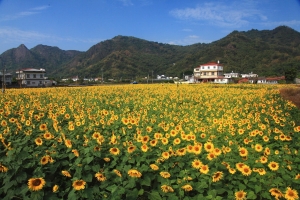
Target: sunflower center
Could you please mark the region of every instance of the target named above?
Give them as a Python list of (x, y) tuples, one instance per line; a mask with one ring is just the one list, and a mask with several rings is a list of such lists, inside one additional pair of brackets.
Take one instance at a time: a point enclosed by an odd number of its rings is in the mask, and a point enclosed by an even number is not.
[(77, 181), (76, 184), (78, 186), (82, 186), (83, 184), (83, 182), (81, 181)]
[(32, 183), (33, 186), (39, 186), (41, 184), (41, 180), (39, 179), (35, 179)]

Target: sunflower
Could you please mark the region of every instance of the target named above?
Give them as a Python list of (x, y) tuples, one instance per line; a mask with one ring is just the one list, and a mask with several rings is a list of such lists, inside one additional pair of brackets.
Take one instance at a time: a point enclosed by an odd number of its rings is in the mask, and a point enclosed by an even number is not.
[(279, 169), (279, 164), (277, 162), (271, 161), (268, 165), (268, 167), (271, 169), (269, 170), (275, 171)]
[(219, 148), (215, 148), (213, 151), (213, 153), (217, 156), (221, 155), (222, 152)]
[(72, 185), (75, 190), (81, 190), (85, 189), (86, 182), (83, 180), (77, 180), (73, 181), (73, 184)]
[(150, 168), (153, 170), (155, 170), (155, 171), (159, 169), (159, 167), (155, 164), (150, 164)]
[(39, 130), (42, 131), (46, 131), (47, 129), (47, 125), (46, 124), (42, 124), (39, 126)]
[[(295, 177), (296, 180), (300, 179), (300, 174), (298, 173)], [(1, 170), (0, 169), (0, 171), (1, 171)]]
[(117, 176), (122, 177), (122, 175), (120, 171), (116, 169), (113, 170), (113, 171)]
[(273, 196), (277, 199), (281, 198), (282, 196), (283, 198), (283, 195), (281, 191), (277, 188), (272, 188), (268, 191), (272, 194), (270, 195)]
[(212, 160), (217, 157), (216, 156), (213, 152), (212, 152), (211, 152), (207, 154), (207, 158), (208, 160)]
[(42, 165), (46, 165), (49, 161), (49, 155), (45, 155), (47, 156), (43, 156), (40, 161), (40, 162)]
[(135, 151), (136, 147), (134, 146), (129, 146), (127, 149), (128, 153), (133, 153)]
[(59, 187), (58, 185), (54, 185), (52, 189), (53, 192), (56, 193), (58, 191)]
[(193, 151), (193, 146), (192, 145), (188, 145), (186, 149), (187, 149), (187, 152), (192, 153)]
[(179, 138), (175, 138), (177, 139), (174, 139), (173, 144), (176, 145), (180, 144), (181, 140)]
[(193, 190), (192, 186), (189, 184), (185, 184), (187, 185), (183, 185), (181, 188), (185, 191), (188, 192)]
[(164, 159), (168, 159), (170, 156), (169, 152), (164, 152), (163, 151), (162, 156)]
[(135, 177), (140, 178), (142, 175), (139, 171), (134, 169), (130, 169), (128, 172), (128, 175), (131, 177)]
[(150, 145), (153, 147), (157, 145), (158, 141), (157, 139), (154, 139), (150, 141)]
[(78, 150), (74, 149), (72, 151), (76, 157), (79, 157), (79, 153)]
[(204, 164), (198, 159), (194, 159), (196, 160), (192, 161), (192, 167), (196, 169), (198, 169)]
[(267, 157), (263, 156), (260, 157), (260, 162), (263, 163), (263, 164), (268, 162), (268, 161)]
[(243, 166), (241, 171), (244, 176), (249, 176), (250, 175), (252, 171), (250, 167), (246, 165)]
[(204, 145), (204, 147), (205, 151), (210, 152), (212, 152), (214, 149), (214, 144), (210, 142), (206, 142)]
[(106, 179), (106, 178), (102, 173), (98, 172), (95, 174), (96, 179), (101, 182), (105, 181)]
[(161, 141), (164, 145), (168, 144), (168, 139), (166, 138), (162, 138)]
[(200, 154), (202, 149), (202, 145), (197, 144), (193, 146), (193, 153), (197, 155), (199, 155)]
[(162, 184), (161, 189), (164, 193), (173, 192), (174, 192), (173, 188), (170, 186), (166, 185), (163, 185)]
[(260, 144), (255, 144), (255, 148), (254, 146), (255, 150), (255, 151), (260, 152), (263, 150), (262, 145)]
[(228, 169), (230, 174), (235, 174), (236, 172), (237, 171), (233, 168), (230, 168)]
[(7, 126), (7, 122), (4, 120), (1, 121), (1, 126), (6, 127)]
[(44, 179), (42, 178), (30, 178), (28, 181), (28, 188), (33, 191), (37, 191), (42, 189), (46, 183)]
[(42, 139), (39, 137), (35, 139), (35, 141), (36, 145), (41, 146), (43, 143)]
[(7, 172), (8, 170), (8, 168), (0, 164), (0, 172)]
[(145, 144), (149, 141), (150, 137), (147, 135), (148, 136), (143, 136), (142, 139), (141, 143), (142, 142), (144, 144)]
[(186, 149), (184, 148), (180, 148), (182, 149), (177, 149), (176, 151), (176, 155), (180, 156), (184, 156), (186, 153)]
[(148, 147), (146, 144), (144, 144), (141, 146), (141, 150), (144, 152), (147, 152), (149, 148)]
[(70, 177), (71, 177), (70, 173), (68, 171), (64, 170), (62, 170), (62, 172), (63, 176)]
[(261, 168), (260, 168), (256, 171), (261, 175), (265, 175), (266, 173), (265, 169)]
[(67, 139), (65, 141), (65, 145), (69, 148), (73, 147), (72, 146), (72, 144), (71, 140)]
[(239, 153), (241, 157), (246, 157), (248, 154), (248, 150), (246, 148), (242, 147), (240, 148), (239, 149)]
[(202, 165), (200, 168), (200, 172), (204, 174), (207, 174), (209, 172), (209, 168), (208, 165)]
[(165, 171), (161, 172), (160, 171), (160, 175), (164, 178), (169, 178), (171, 176), (169, 172), (163, 172)]
[(109, 150), (111, 154), (116, 155), (117, 155), (121, 152), (120, 151), (118, 148), (114, 147), (113, 148), (109, 148), (111, 149)]
[(101, 136), (99, 132), (95, 132), (92, 134), (92, 138), (96, 140)]
[(212, 181), (215, 182), (216, 182), (222, 179), (223, 175), (223, 172), (219, 171), (218, 171), (214, 173), (212, 177)]
[(52, 139), (53, 137), (51, 133), (47, 132), (43, 134), (43, 137), (48, 140)]
[(285, 199), (290, 200), (292, 200), (299, 199), (298, 192), (295, 190), (289, 187), (287, 187), (287, 189), (284, 195)]
[(110, 162), (110, 158), (106, 157), (102, 159), (106, 162)]
[(235, 199), (238, 200), (242, 200), (246, 199), (246, 195), (247, 193), (242, 190), (235, 192)]

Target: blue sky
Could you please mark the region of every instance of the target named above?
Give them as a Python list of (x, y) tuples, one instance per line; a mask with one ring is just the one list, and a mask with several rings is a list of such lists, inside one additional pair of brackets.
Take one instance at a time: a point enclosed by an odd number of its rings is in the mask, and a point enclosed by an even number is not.
[(245, 31), (253, 29), (264, 30), (271, 30), (280, 25), (287, 25), (300, 33), (300, 0), (47, 0), (0, 0), (0, 54), (9, 49), (17, 47), (21, 44), (25, 44), (29, 50), (39, 44), (59, 47), (64, 50), (75, 50), (86, 51), (93, 45), (99, 42), (110, 39), (118, 35), (132, 36), (150, 41), (180, 45), (188, 45), (196, 43), (209, 43), (221, 39), (234, 30)]

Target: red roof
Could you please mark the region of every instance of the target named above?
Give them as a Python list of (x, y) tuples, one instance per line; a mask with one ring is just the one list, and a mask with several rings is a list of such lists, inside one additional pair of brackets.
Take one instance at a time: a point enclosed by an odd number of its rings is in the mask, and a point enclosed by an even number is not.
[(214, 62), (210, 62), (208, 63), (199, 65), (202, 66), (223, 66), (221, 64)]

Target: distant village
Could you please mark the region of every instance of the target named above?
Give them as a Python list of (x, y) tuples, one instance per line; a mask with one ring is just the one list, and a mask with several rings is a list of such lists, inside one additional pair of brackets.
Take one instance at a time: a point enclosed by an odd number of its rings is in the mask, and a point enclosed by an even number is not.
[[(276, 84), (280, 82), (285, 80), (285, 76), (277, 77), (261, 77), (257, 74), (251, 72), (247, 74), (240, 74), (235, 72), (223, 73), (223, 65), (218, 61), (216, 62), (211, 62), (203, 64), (193, 69), (193, 75), (183, 75), (181, 79), (177, 77), (171, 77), (164, 75), (156, 75), (156, 78), (149, 79), (149, 76), (142, 78), (149, 83), (153, 83), (153, 79), (157, 81), (162, 81), (164, 80), (173, 81), (178, 84), (209, 83), (221, 84), (236, 83), (268, 84)], [(50, 80), (47, 78), (45, 69), (24, 68), (16, 71), (16, 80), (18, 84), (23, 87), (48, 87), (57, 85), (57, 81)], [(0, 72), (0, 79), (3, 86), (3, 82), (6, 86), (12, 85), (13, 79), (13, 75), (10, 73), (6, 73)], [(86, 82), (97, 82), (103, 83), (104, 81), (103, 76), (98, 78), (84, 78), (83, 81)], [(61, 82), (75, 82), (79, 81), (79, 77), (78, 76), (74, 77), (71, 77), (67, 79), (62, 79)], [(107, 78), (106, 81), (113, 81), (115, 80)], [(136, 80), (134, 83), (138, 83)], [(299, 83), (299, 80), (296, 82)]]

